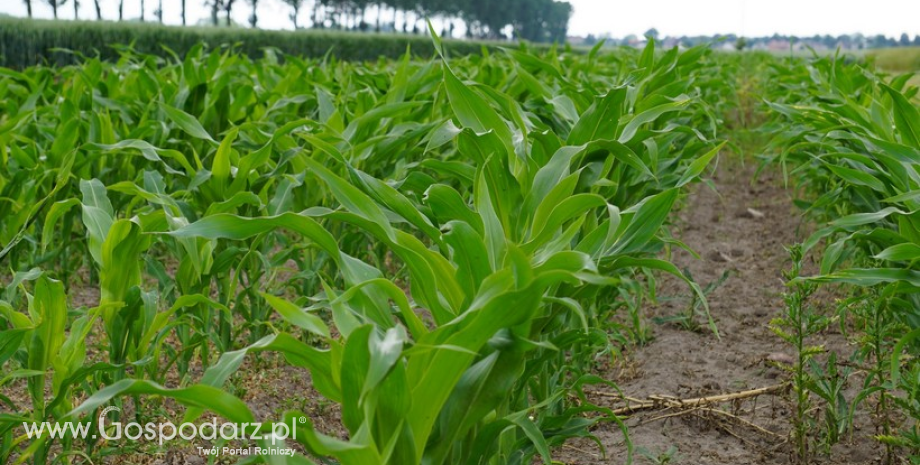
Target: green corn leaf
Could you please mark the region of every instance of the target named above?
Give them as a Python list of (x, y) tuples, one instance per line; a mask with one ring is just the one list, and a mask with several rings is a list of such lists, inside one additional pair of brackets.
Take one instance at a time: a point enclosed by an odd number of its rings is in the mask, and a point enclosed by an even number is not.
[[(268, 205), (268, 215), (275, 216), (290, 211), (293, 203), (295, 189), (303, 185), (303, 181), (301, 177), (285, 176), (279, 184), (274, 195)], [(252, 194), (247, 192), (241, 192), (236, 195), (245, 194)]]
[(36, 324), (32, 335), (28, 353), (29, 359), (28, 365), (30, 369), (42, 371), (49, 369), (64, 343), (65, 329), (67, 321), (67, 306), (63, 283), (43, 275), (36, 280), (34, 294), (29, 306), (29, 313)]
[(478, 234), (482, 235), (484, 230), (483, 220), (466, 203), (457, 191), (449, 186), (436, 184), (429, 187), (425, 194), (425, 203), (429, 205), (434, 216), (442, 225), (454, 220), (461, 221), (471, 226)]
[(828, 164), (827, 167), (836, 175), (850, 183), (857, 185), (865, 186), (884, 194), (887, 190), (884, 183), (882, 181), (871, 175), (858, 170), (832, 164)]
[(506, 350), (496, 351), (470, 367), (463, 375), (448, 400), (438, 419), (438, 436), (433, 439), (435, 446), (426, 454), (431, 463), (443, 463), (451, 446), (492, 410), (496, 408), (502, 400), (506, 398), (523, 370), (523, 354), (512, 348)]
[(599, 139), (610, 140), (615, 138), (627, 93), (627, 89), (622, 87), (610, 90), (605, 96), (599, 98), (579, 117), (578, 121), (572, 129), (566, 141), (570, 145), (582, 145)]
[(285, 300), (263, 292), (259, 293), (271, 306), (283, 316), (285, 320), (301, 328), (326, 338), (331, 337), (329, 329), (322, 319), (315, 315), (306, 312)]
[(452, 109), (460, 123), (461, 127), (471, 129), (478, 134), (482, 134), (493, 131), (503, 145), (507, 154), (514, 154), (511, 131), (506, 123), (484, 98), (461, 82), (446, 63), (443, 68), (444, 84)]
[(601, 196), (592, 194), (576, 194), (563, 200), (553, 208), (552, 213), (541, 219), (542, 221), (538, 223), (540, 228), (531, 241), (525, 243), (522, 247), (525, 252), (532, 253), (540, 246), (551, 239), (558, 229), (566, 222), (596, 208), (601, 208), (607, 206), (606, 200)]
[(331, 234), (315, 221), (307, 217), (292, 213), (286, 213), (281, 215), (269, 217), (249, 218), (228, 214), (220, 214), (209, 216), (189, 225), (167, 234), (180, 238), (197, 237), (208, 239), (222, 239), (243, 240), (279, 228), (285, 228), (299, 233), (310, 239), (337, 260), (340, 253), (335, 239)]
[(231, 158), (232, 144), (239, 132), (239, 128), (232, 128), (226, 135), (215, 153), (211, 169), (211, 181), (215, 186), (218, 193), (223, 196), (229, 186), (229, 179), (231, 172)]
[(47, 249), (54, 237), (54, 230), (59, 219), (67, 213), (73, 207), (80, 205), (79, 199), (68, 199), (54, 203), (46, 214), (42, 230), (41, 249), (44, 253)]
[(0, 364), (5, 363), (19, 350), (27, 334), (32, 329), (23, 327), (7, 330), (0, 332)]
[(667, 217), (678, 195), (678, 189), (671, 189), (643, 200), (639, 205), (635, 213), (627, 224), (625, 229), (619, 236), (610, 254), (624, 254), (634, 252), (645, 246), (655, 235)]
[(702, 156), (694, 160), (688, 167), (676, 185), (676, 187), (682, 187), (696, 178), (697, 178), (710, 163), (715, 156), (720, 152), (727, 142), (724, 141)]
[(382, 211), (373, 200), (351, 184), (333, 173), (312, 159), (305, 159), (306, 163), (310, 168), (330, 189), (335, 197), (346, 209), (371, 221), (381, 228), (389, 238), (394, 239), (395, 235), (389, 222)]
[(649, 109), (632, 117), (624, 127), (617, 139), (621, 143), (625, 144), (630, 142), (636, 134), (641, 126), (647, 124), (651, 123), (658, 119), (660, 116), (670, 112), (680, 111), (689, 106), (692, 100), (686, 99), (670, 103), (663, 104)]
[(409, 199), (395, 189), (383, 182), (360, 171), (352, 169), (352, 174), (364, 191), (379, 203), (401, 216), (424, 233), (431, 239), (440, 242), (440, 233)]
[[(180, 151), (159, 148), (143, 140), (135, 139), (126, 139), (113, 144), (107, 144), (91, 143), (86, 145), (86, 149), (91, 150), (98, 150), (104, 152), (117, 152), (126, 151), (132, 149), (139, 151), (145, 159), (160, 163), (168, 173), (172, 174), (193, 176), (196, 171), (191, 165), (186, 157)], [(181, 165), (185, 172), (178, 171), (169, 166), (161, 157), (162, 156), (173, 159)]]
[(450, 221), (445, 226), (446, 231), (444, 235), (445, 242), (452, 248), (452, 257), (457, 266), (457, 279), (463, 287), (465, 295), (469, 298), (476, 295), (480, 285), (492, 272), (488, 252), (481, 236), (474, 228), (464, 221)]
[(908, 101), (901, 93), (886, 85), (883, 84), (879, 86), (886, 91), (894, 102), (894, 119), (901, 136), (903, 142), (910, 145), (915, 148), (920, 149), (920, 112), (915, 105)]
[(549, 465), (553, 463), (552, 457), (550, 451), (549, 445), (542, 433), (535, 423), (530, 418), (525, 415), (518, 415), (513, 417), (512, 421), (521, 429), (534, 445), (542, 458), (545, 465)]
[[(207, 387), (211, 390), (222, 392), (218, 390), (242, 364), (245, 358), (250, 352), (273, 351), (282, 353), (289, 363), (308, 369), (313, 377), (314, 387), (325, 397), (337, 403), (341, 398), (341, 391), (332, 372), (332, 361), (330, 352), (309, 346), (285, 333), (281, 333), (276, 335), (268, 336), (243, 349), (224, 353), (216, 363), (206, 371), (198, 387)], [(185, 414), (185, 421), (192, 421), (201, 415), (204, 409), (212, 409), (211, 405), (189, 405), (193, 407)]]
[[(288, 424), (295, 424), (297, 429), (296, 440), (318, 455), (336, 457), (342, 465), (375, 465), (384, 463), (376, 449), (370, 444), (358, 442), (355, 438), (348, 442), (317, 432), (307, 415), (288, 412), (284, 421)], [(301, 418), (307, 419), (303, 423), (299, 422)]]
[(210, 410), (233, 422), (242, 423), (254, 423), (254, 418), (245, 403), (233, 396), (219, 389), (209, 386), (197, 385), (186, 388), (176, 389), (165, 388), (153, 382), (137, 380), (122, 380), (103, 389), (92, 395), (78, 407), (69, 412), (66, 416), (74, 418), (94, 410), (108, 403), (117, 397), (129, 395), (158, 395), (171, 398), (185, 406)]
[(873, 223), (876, 223), (892, 214), (905, 215), (907, 213), (895, 207), (888, 207), (877, 212), (865, 213), (860, 213), (849, 215), (831, 222), (832, 225), (840, 227), (850, 227)]
[(199, 121), (191, 115), (179, 109), (178, 109), (161, 102), (160, 107), (171, 121), (177, 125), (180, 129), (193, 137), (206, 140), (215, 143), (217, 143), (208, 132), (204, 129)]
[(809, 281), (828, 283), (843, 283), (866, 287), (873, 286), (883, 283), (903, 282), (915, 287), (920, 287), (920, 272), (906, 269), (884, 268), (877, 268), (875, 269), (851, 269), (839, 270), (829, 274), (808, 278)]
[[(337, 296), (331, 295), (330, 304), (335, 312), (340, 309), (337, 305), (348, 301), (355, 297), (359, 292), (364, 292), (364, 289), (370, 287), (374, 288), (397, 305), (403, 322), (415, 338), (419, 338), (428, 332), (423, 322), (413, 311), (404, 291), (387, 279), (376, 278), (352, 285), (348, 290)], [(389, 314), (383, 314), (380, 307), (373, 307), (362, 313), (363, 316), (376, 322), (379, 327), (388, 329), (394, 326)], [(350, 331), (337, 323), (337, 327), (346, 337)]]
[(920, 258), (920, 245), (912, 243), (904, 243), (892, 246), (875, 255), (875, 258), (882, 260), (901, 261), (912, 261)]

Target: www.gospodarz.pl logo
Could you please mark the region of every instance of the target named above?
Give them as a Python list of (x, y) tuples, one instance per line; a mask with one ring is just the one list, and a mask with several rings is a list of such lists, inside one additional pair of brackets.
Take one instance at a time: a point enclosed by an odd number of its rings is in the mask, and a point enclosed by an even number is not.
[(120, 412), (119, 407), (106, 407), (99, 415), (97, 431), (92, 431), (91, 423), (67, 422), (24, 422), (23, 427), (29, 440), (48, 436), (52, 439), (68, 437), (86, 439), (104, 439), (110, 441), (116, 441), (126, 439), (132, 441), (155, 441), (159, 444), (179, 438), (186, 440), (200, 439), (212, 441), (218, 439), (229, 440), (284, 440), (290, 438), (296, 439), (296, 425), (306, 423), (306, 417), (292, 418), (290, 424), (280, 422), (267, 425), (259, 422), (249, 423), (241, 423), (218, 422), (217, 417), (200, 424), (185, 422), (177, 426), (171, 422), (162, 423), (114, 422), (106, 424), (107, 415), (113, 412)]

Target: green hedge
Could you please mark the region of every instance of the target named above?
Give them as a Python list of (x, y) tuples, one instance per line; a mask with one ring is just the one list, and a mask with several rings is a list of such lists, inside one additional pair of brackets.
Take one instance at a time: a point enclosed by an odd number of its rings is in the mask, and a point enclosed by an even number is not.
[[(408, 45), (415, 55), (427, 57), (435, 53), (430, 39), (426, 36), (328, 31), (281, 31), (220, 27), (183, 27), (144, 23), (0, 19), (0, 67), (21, 68), (43, 63), (57, 65), (75, 64), (80, 58), (73, 53), (54, 50), (64, 49), (88, 56), (98, 56), (104, 59), (115, 59), (119, 57), (117, 45), (134, 44), (134, 49), (143, 53), (165, 55), (164, 46), (182, 55), (193, 46), (202, 42), (211, 47), (234, 44), (237, 50), (254, 58), (261, 56), (265, 47), (273, 47), (286, 54), (309, 57), (321, 57), (331, 50), (336, 57), (345, 60), (375, 60), (381, 57), (397, 57), (405, 53)], [(491, 48), (509, 43), (460, 41), (449, 41), (449, 52), (457, 55), (480, 53), (483, 46)]]

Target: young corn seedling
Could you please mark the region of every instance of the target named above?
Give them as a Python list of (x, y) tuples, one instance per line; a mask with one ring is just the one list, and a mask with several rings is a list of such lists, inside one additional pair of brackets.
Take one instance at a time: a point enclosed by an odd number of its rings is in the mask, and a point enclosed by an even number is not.
[[(892, 461), (892, 446), (900, 443), (890, 422), (896, 383), (888, 380), (886, 374), (896, 372), (884, 366), (891, 346), (907, 331), (913, 331), (918, 327), (916, 290), (920, 287), (916, 267), (920, 253), (918, 248), (917, 191), (920, 186), (913, 174), (920, 147), (917, 130), (920, 126), (920, 113), (912, 102), (918, 90), (908, 84), (909, 75), (891, 78), (863, 68), (861, 64), (835, 56), (774, 66), (777, 71), (775, 85), (768, 86), (772, 108), (787, 122), (791, 122), (790, 130), (778, 143), (777, 161), (797, 177), (815, 198), (800, 202), (822, 225), (806, 242), (806, 250), (828, 238), (819, 276), (809, 279), (814, 283), (842, 284), (873, 290), (860, 292), (867, 300), (851, 307), (858, 332), (854, 338), (862, 359), (867, 361), (869, 376), (853, 406), (872, 396), (878, 397), (880, 435), (888, 450), (885, 460)], [(914, 356), (917, 352), (916, 344), (906, 344), (900, 348)], [(893, 359), (903, 354), (892, 353)]]
[[(693, 293), (691, 300), (684, 313), (668, 317), (660, 317), (653, 320), (657, 323), (677, 323), (686, 330), (696, 332), (701, 330), (701, 326), (698, 321), (699, 317), (707, 317), (708, 315), (702, 310), (704, 301), (697, 295)], [(707, 296), (723, 284), (731, 275), (731, 270), (725, 270), (720, 277), (706, 285), (702, 290), (703, 297)], [(692, 274), (689, 269), (684, 269), (683, 273), (688, 279), (693, 280)]]

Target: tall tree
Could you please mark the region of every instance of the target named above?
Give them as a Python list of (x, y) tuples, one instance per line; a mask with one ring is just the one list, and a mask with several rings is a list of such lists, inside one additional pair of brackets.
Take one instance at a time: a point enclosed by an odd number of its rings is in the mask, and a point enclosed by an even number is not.
[(375, 32), (380, 32), (381, 30), (380, 23), (381, 25), (381, 19), (382, 13), (384, 6), (384, 1), (376, 1), (375, 4), (377, 11), (375, 27)]
[(219, 26), (219, 13), (224, 6), (223, 4), (223, 0), (205, 0), (205, 6), (210, 6), (210, 17), (212, 26)]
[[(418, 32), (420, 22), (427, 18), (439, 19), (444, 24), (445, 36), (450, 36), (455, 28), (455, 22), (463, 22), (469, 37), (492, 38), (503, 38), (510, 26), (515, 36), (534, 41), (564, 41), (572, 9), (568, 2), (551, 0), (313, 0), (311, 18), (312, 26), (316, 28), (326, 27), (327, 22), (334, 28), (367, 30), (370, 26), (366, 22), (366, 11), (372, 7), (376, 8), (375, 30), (379, 31), (385, 28), (383, 21), (391, 21), (393, 31), (401, 29), (405, 32)], [(282, 0), (295, 11), (290, 17), (296, 28), (300, 27), (298, 23), (299, 13), (304, 4), (304, 0)], [(384, 12), (392, 9), (392, 15)]]
[(145, 22), (145, 12), (146, 8), (145, 4), (145, 0), (140, 0), (140, 9), (141, 7), (140, 14), (140, 20), (141, 22)]
[(78, 11), (79, 7), (80, 4), (78, 0), (73, 0), (74, 21), (79, 19), (79, 15)]
[(233, 4), (235, 0), (225, 0), (224, 10), (226, 14), (226, 25), (229, 26), (232, 24), (231, 15)]
[(67, 0), (44, 0), (52, 9), (54, 19), (58, 19), (58, 8), (64, 5)]
[(158, 6), (154, 13), (157, 18), (158, 22), (162, 24), (163, 22), (163, 0), (159, 0)]
[(303, 5), (303, 0), (283, 0), (284, 3), (288, 5), (293, 9), (293, 13), (288, 17), (291, 19), (295, 29), (299, 29), (298, 20), (299, 12)]
[(124, 0), (119, 0), (118, 11), (118, 21), (122, 21), (123, 19), (123, 12)]
[[(320, 4), (320, 0), (313, 0), (313, 4), (311, 16), (311, 26), (315, 28), (320, 26), (319, 14)], [(295, 28), (297, 27), (295, 22)]]
[(354, 21), (354, 27), (362, 31), (367, 30), (368, 26), (365, 20), (366, 11), (371, 6), (372, 0), (352, 0), (351, 3), (353, 15), (355, 16)]
[(446, 24), (445, 29), (448, 32), (444, 35), (447, 37), (453, 37), (456, 21), (461, 21), (464, 10), (469, 2), (452, 0), (428, 0), (431, 4), (429, 7), (434, 15), (441, 17)]
[(185, 26), (186, 24), (186, 0), (181, 0), (181, 17), (182, 25)]
[(24, 2), (27, 8), (28, 17), (31, 18), (32, 18), (33, 15), (32, 10), (32, 5), (31, 0), (24, 0)]
[(251, 14), (249, 18), (249, 22), (252, 28), (257, 28), (258, 17), (257, 14), (257, 9), (259, 0), (248, 0), (248, 3), (252, 6)]
[(563, 1), (553, 1), (550, 8), (549, 16), (546, 22), (548, 30), (548, 34), (546, 38), (549, 41), (561, 43), (565, 41), (568, 31), (568, 24), (574, 11), (570, 3)]
[(94, 4), (97, 17), (97, 20), (102, 20), (102, 18), (100, 0), (94, 0)]

